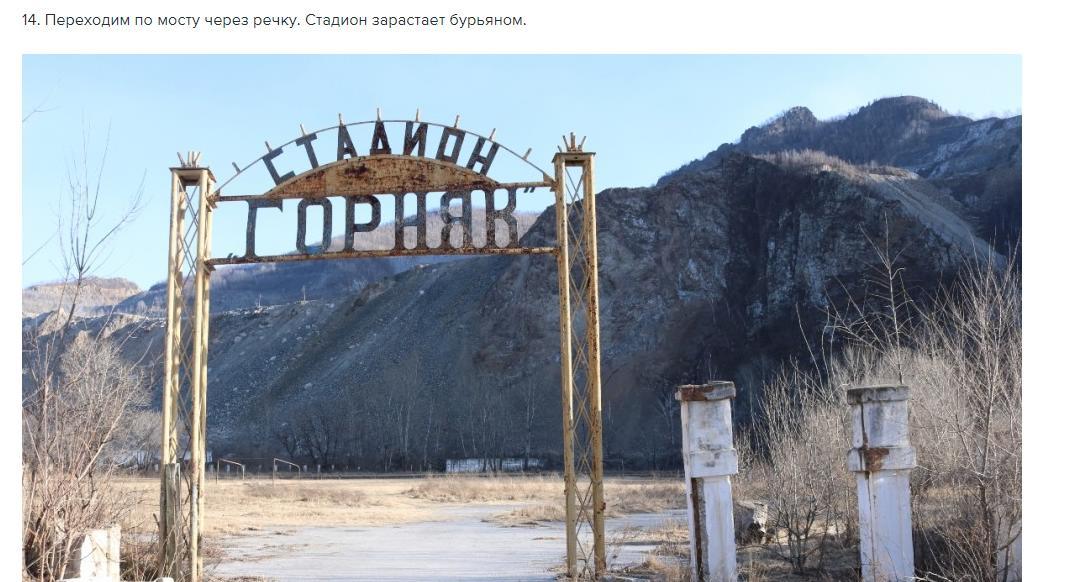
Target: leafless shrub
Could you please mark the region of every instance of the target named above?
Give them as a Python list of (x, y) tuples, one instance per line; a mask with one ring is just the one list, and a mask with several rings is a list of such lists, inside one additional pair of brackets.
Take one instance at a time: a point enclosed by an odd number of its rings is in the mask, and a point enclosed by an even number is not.
[(806, 149), (804, 150), (784, 150), (767, 154), (761, 154), (756, 157), (788, 169), (809, 172), (835, 171), (847, 177), (859, 180), (868, 175), (884, 175), (906, 177), (914, 177), (913, 173), (897, 167), (879, 165), (874, 162), (865, 165), (851, 163), (821, 151)]
[(129, 500), (110, 490), (109, 483), (114, 467), (106, 454), (120, 432), (120, 424), (129, 412), (147, 404), (147, 387), (137, 367), (124, 359), (115, 343), (83, 332), (74, 337), (58, 361), (58, 369), (47, 377), (48, 387), (40, 386), (28, 397), (23, 413), (24, 463), (23, 528), (24, 558), (27, 570), (39, 580), (63, 579), (69, 556), (79, 536), (89, 530), (120, 522), (130, 508)]
[(832, 382), (874, 383), (896, 381), (910, 386), (912, 438), (919, 464), (912, 477), (913, 522), (918, 571), (927, 579), (976, 580), (1004, 580), (1008, 576), (996, 554), (1007, 551), (1020, 537), (1021, 511), (1021, 356), (1022, 352), (1020, 275), (1013, 263), (970, 262), (954, 285), (926, 309), (910, 301), (901, 282), (900, 272), (886, 248), (876, 247), (882, 259), (873, 296), (879, 307), (866, 308), (857, 304), (834, 319), (833, 328), (849, 342), (832, 366)]
[(760, 431), (740, 437), (742, 495), (767, 501), (776, 538), (767, 548), (788, 562), (799, 574), (810, 566), (821, 567), (830, 542), (853, 542), (856, 515), (855, 494), (843, 457), (849, 440), (844, 420), (844, 385), (901, 382), (911, 387), (912, 441), (917, 450), (918, 466), (912, 477), (912, 506), (918, 574), (929, 580), (1003, 580), (1008, 577), (996, 555), (1019, 543), (1021, 518), (1021, 333), (1020, 276), (1013, 263), (970, 262), (954, 285), (926, 306), (913, 300), (904, 285), (898, 256), (884, 239), (871, 241), (879, 259), (867, 278), (869, 292), (831, 314), (819, 367), (809, 374), (793, 367), (765, 385)]
[(62, 199), (58, 235), (63, 271), (55, 306), (50, 314), (36, 319), (23, 329), (23, 575), (42, 581), (63, 579), (74, 544), (89, 530), (120, 523), (135, 504), (111, 485), (125, 420), (136, 411), (144, 410), (148, 401), (147, 383), (137, 363), (125, 358), (121, 351), (122, 339), (108, 335), (114, 330), (105, 325), (95, 333), (81, 329), (76, 320), (87, 281), (107, 257), (109, 242), (141, 209), (141, 187), (131, 199), (129, 206), (113, 219), (107, 221), (101, 207), (101, 178), (108, 143), (97, 167), (90, 161), (88, 137), (83, 138), (81, 157), (67, 169), (68, 187)]
[(1019, 274), (1014, 268), (980, 264), (968, 270), (934, 310), (921, 314), (922, 326), (915, 336), (910, 357), (881, 354), (863, 374), (867, 377), (890, 376), (892, 366), (912, 389), (912, 428), (919, 466), (914, 472), (913, 504), (918, 564), (924, 572), (954, 579), (1003, 580), (1008, 576), (994, 556), (1020, 537), (1022, 428), (1021, 423), (1021, 302)]
[(853, 488), (844, 467), (844, 448), (848, 439), (841, 393), (831, 389), (830, 385), (796, 368), (789, 368), (763, 387), (764, 406), (761, 416), (762, 436), (755, 434), (739, 440), (738, 447), (743, 457), (742, 472), (751, 489), (748, 493), (759, 497), (768, 504), (768, 529), (773, 535), (771, 544), (767, 547), (773, 554), (789, 563), (795, 572), (802, 573), (809, 568), (822, 568), (829, 543), (843, 539), (852, 517), (849, 493)]

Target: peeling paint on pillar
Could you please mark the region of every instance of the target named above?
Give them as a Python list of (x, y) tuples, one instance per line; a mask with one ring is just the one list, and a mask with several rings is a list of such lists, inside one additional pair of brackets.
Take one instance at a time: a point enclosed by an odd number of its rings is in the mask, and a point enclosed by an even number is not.
[(909, 474), (916, 465), (915, 452), (909, 441), (908, 407), (909, 389), (900, 385), (849, 387), (847, 394), (852, 426), (852, 448), (848, 453), (847, 464), (850, 471), (856, 473), (860, 532), (861, 578), (866, 582), (893, 582), (913, 579), (914, 573)]
[(703, 385), (687, 385), (679, 387), (675, 398), (681, 402), (682, 442), (687, 495), (692, 581), (730, 582), (737, 580), (736, 554), (733, 517), (733, 504), (730, 477), (738, 472), (737, 454), (733, 446), (731, 402), (736, 393), (733, 382), (713, 382)]

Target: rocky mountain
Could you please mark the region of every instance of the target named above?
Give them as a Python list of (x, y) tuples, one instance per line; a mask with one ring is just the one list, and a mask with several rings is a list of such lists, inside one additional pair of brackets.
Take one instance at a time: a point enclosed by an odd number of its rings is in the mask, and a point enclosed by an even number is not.
[[(753, 416), (757, 383), (790, 358), (810, 364), (805, 340), (820, 340), (829, 312), (851, 298), (866, 302), (881, 249), (896, 255), (908, 292), (923, 300), (969, 260), (993, 252), (980, 226), (991, 198), (966, 186), (980, 180), (990, 184), (992, 199), (1019, 200), (1020, 119), (974, 121), (946, 114), (924, 100), (905, 98), (877, 102), (844, 119), (821, 122), (799, 107), (645, 188), (610, 188), (598, 194), (605, 440), (609, 467), (664, 467), (678, 462), (675, 385), (725, 378), (739, 383), (736, 419), (746, 423)], [(557, 279), (554, 260), (550, 256), (481, 257), (414, 267), (364, 285), (311, 300), (233, 310), (212, 317), (209, 380), (209, 440), (218, 453), (255, 460), (281, 454), (308, 462), (387, 470), (442, 466), (444, 458), (531, 454), (554, 460), (561, 450)], [(115, 328), (132, 352), (158, 351), (163, 324), (143, 317)], [(541, 245), (554, 241), (554, 211), (540, 215), (524, 237), (524, 244)], [(315, 280), (320, 264), (312, 263), (293, 280)], [(994, 178), (1006, 171), (1017, 177), (1016, 196), (1010, 182)], [(1000, 217), (1019, 231), (1019, 222), (1007, 213)]]
[[(77, 315), (84, 316), (97, 314), (104, 308), (109, 308), (142, 291), (135, 283), (123, 278), (109, 278), (89, 277), (84, 281), (79, 296)], [(63, 304), (69, 302), (73, 289), (73, 283), (54, 282), (32, 285), (22, 290), (22, 309), (23, 317), (30, 317), (51, 311), (64, 308)]]
[(974, 226), (977, 235), (1007, 250), (1019, 240), (1021, 220), (1021, 117), (974, 119), (948, 113), (933, 102), (917, 97), (905, 96), (878, 100), (845, 117), (820, 122), (806, 107), (793, 107), (765, 125), (747, 129), (737, 144), (725, 144), (705, 157), (690, 163), (661, 179), (665, 181), (679, 173), (716, 166), (731, 153), (763, 154), (799, 150), (814, 150), (860, 165), (878, 164), (899, 167), (913, 172), (960, 203), (959, 214)]

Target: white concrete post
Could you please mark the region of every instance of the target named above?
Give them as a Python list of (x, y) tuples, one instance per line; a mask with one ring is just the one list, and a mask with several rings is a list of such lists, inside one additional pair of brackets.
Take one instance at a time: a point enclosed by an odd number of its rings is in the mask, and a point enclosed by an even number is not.
[(692, 579), (697, 582), (732, 582), (737, 580), (736, 553), (730, 476), (738, 473), (737, 454), (733, 446), (731, 402), (736, 393), (733, 382), (712, 382), (705, 385), (687, 385), (679, 387), (675, 398), (681, 402), (682, 443), (687, 499), (687, 512), (689, 524)]
[(915, 452), (909, 441), (908, 409), (909, 389), (900, 385), (856, 387), (847, 389), (847, 401), (851, 416), (853, 448), (848, 452), (848, 469), (856, 474), (859, 516), (861, 573), (863, 582), (900, 582), (913, 579), (914, 571), (914, 558), (912, 542), (909, 472), (916, 466)]
[(996, 582), (1022, 582), (1022, 553), (1021, 518), (1012, 521), (1003, 515), (1000, 510), (996, 523), (995, 539), (998, 545), (995, 562), (996, 566)]
[(91, 580), (95, 582), (120, 582), (120, 544), (121, 530), (119, 525), (104, 529), (91, 530), (84, 535), (80, 543), (76, 547), (72, 562), (74, 578), (78, 580)]

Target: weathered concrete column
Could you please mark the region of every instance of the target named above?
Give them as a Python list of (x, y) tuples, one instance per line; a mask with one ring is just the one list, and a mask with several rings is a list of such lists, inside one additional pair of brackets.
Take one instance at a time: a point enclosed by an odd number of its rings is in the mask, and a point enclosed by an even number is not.
[(737, 473), (737, 454), (733, 446), (731, 402), (736, 393), (733, 382), (711, 382), (704, 385), (685, 385), (679, 387), (675, 397), (681, 402), (682, 442), (687, 498), (687, 512), (689, 524), (692, 580), (708, 582), (731, 582), (737, 580), (736, 553), (730, 476)]
[(910, 580), (914, 574), (914, 558), (912, 542), (910, 494), (910, 470), (916, 466), (915, 451), (909, 443), (908, 409), (909, 389), (900, 385), (849, 387), (847, 395), (852, 427), (852, 447), (847, 458), (849, 471), (856, 473), (858, 502), (862, 580), (866, 582), (890, 582)]
[(79, 543), (75, 546), (70, 571), (74, 579), (98, 582), (120, 582), (120, 546), (121, 528), (117, 525), (109, 528), (91, 530), (84, 535)]
[(1021, 582), (1023, 578), (1022, 571), (1022, 526), (1020, 516), (1014, 522), (999, 511), (996, 521), (995, 534), (998, 549), (995, 556), (996, 576), (996, 582)]

